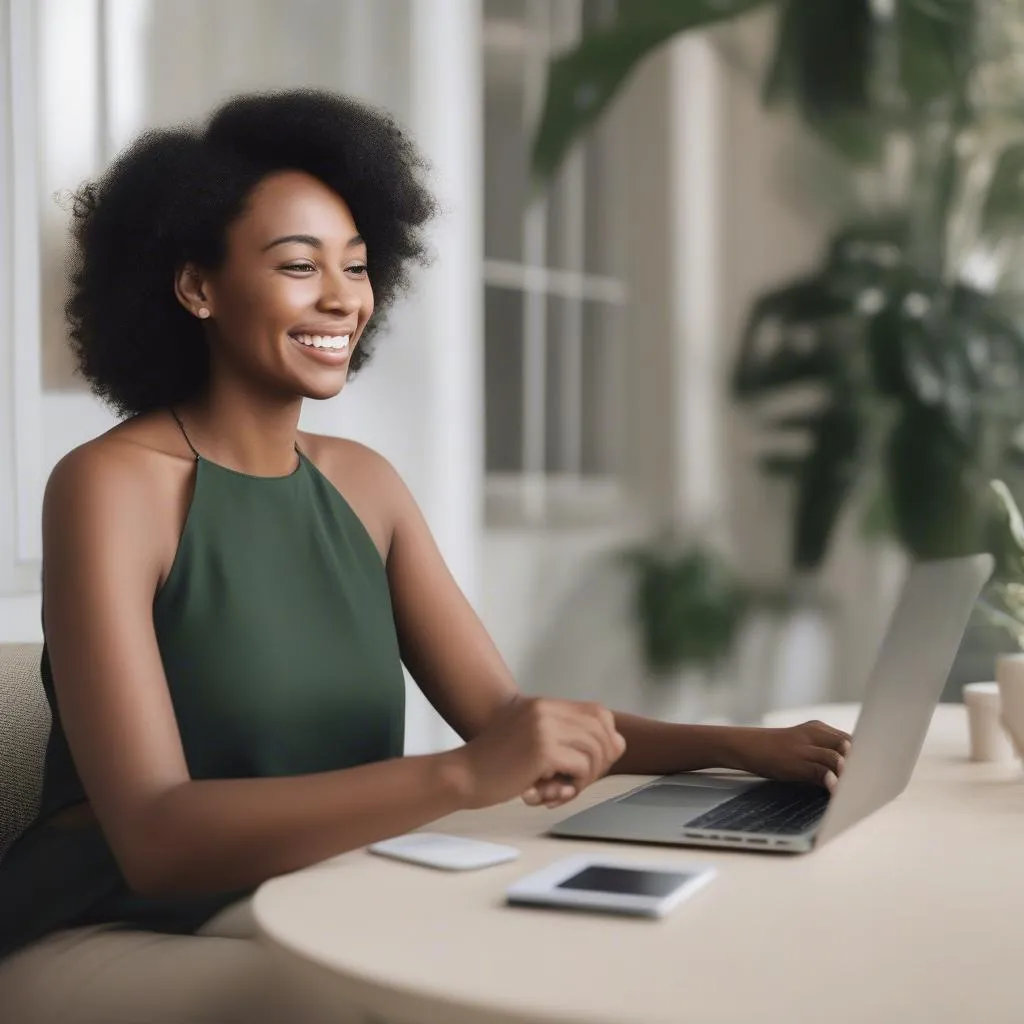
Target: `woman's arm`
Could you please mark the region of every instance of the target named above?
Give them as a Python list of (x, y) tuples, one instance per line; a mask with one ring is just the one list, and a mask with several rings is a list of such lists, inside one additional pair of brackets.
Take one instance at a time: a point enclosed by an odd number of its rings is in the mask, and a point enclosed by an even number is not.
[(464, 760), (445, 754), (400, 759), (316, 775), (272, 779), (193, 781), (189, 776), (153, 627), (152, 610), (167, 534), (166, 490), (151, 469), (152, 453), (123, 444), (85, 446), (65, 458), (52, 473), (44, 501), (44, 613), (58, 706), (67, 738), (89, 801), (131, 887), (145, 893), (234, 891), (376, 840), (415, 828), (466, 805), (471, 795)]
[(612, 768), (612, 774), (665, 774), (709, 768), (739, 768), (739, 754), (735, 743), (736, 729), (727, 726), (691, 725), (672, 724), (620, 712), (615, 713), (616, 726), (627, 742), (626, 752)]
[[(387, 564), (404, 661), (436, 709), (466, 740), (480, 733), (500, 708), (516, 699), (518, 692), (512, 676), (482, 624), (448, 570), (427, 525), (412, 496), (393, 469), (382, 458), (367, 453), (379, 462), (378, 468), (394, 524)], [(831, 783), (829, 773), (838, 774), (849, 743), (846, 734), (815, 722), (787, 730), (669, 724), (618, 712), (613, 715), (616, 729), (626, 742), (625, 754), (610, 769), (618, 773), (659, 774), (708, 768), (734, 768), (774, 777)], [(528, 792), (531, 802), (540, 798)]]
[(850, 747), (849, 734), (817, 721), (807, 722), (791, 728), (773, 728), (674, 724), (658, 722), (632, 715), (616, 713), (614, 722), (627, 743), (625, 754), (613, 765), (612, 772), (622, 774), (666, 774), (710, 768), (725, 768), (745, 771), (760, 776), (817, 783), (831, 789), (837, 780)]

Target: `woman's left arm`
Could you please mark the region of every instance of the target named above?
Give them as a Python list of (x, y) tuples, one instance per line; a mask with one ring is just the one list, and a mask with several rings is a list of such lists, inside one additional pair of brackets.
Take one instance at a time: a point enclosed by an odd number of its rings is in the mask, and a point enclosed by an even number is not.
[(849, 734), (818, 721), (812, 721), (786, 728), (669, 724), (621, 713), (615, 713), (616, 728), (626, 741), (626, 751), (612, 769), (616, 773), (661, 774), (710, 768), (738, 769), (763, 777), (817, 783), (830, 789), (835, 785), (850, 748)]
[[(464, 740), (478, 736), (498, 710), (520, 694), (511, 673), (486, 630), (447, 567), (420, 509), (397, 473), (389, 465), (389, 503), (392, 510), (392, 529), (386, 563), (403, 660), (431, 704)], [(848, 735), (816, 721), (788, 729), (670, 724), (615, 712), (616, 727), (626, 741), (626, 751), (611, 769), (615, 773), (660, 774), (709, 768), (734, 768), (765, 776), (833, 784), (849, 746)]]

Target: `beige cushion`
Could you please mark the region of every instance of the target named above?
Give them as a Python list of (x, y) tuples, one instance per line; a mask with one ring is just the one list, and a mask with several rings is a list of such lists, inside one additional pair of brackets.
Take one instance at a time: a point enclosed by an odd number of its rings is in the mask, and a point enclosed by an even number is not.
[(0, 860), (33, 819), (38, 810), (41, 793), (44, 760), (51, 719), (49, 707), (42, 685), (40, 674), (41, 644), (0, 644)]

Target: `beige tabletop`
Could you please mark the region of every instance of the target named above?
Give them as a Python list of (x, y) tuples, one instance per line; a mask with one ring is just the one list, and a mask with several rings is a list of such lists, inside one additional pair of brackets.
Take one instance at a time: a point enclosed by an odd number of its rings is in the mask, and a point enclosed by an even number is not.
[[(967, 730), (962, 706), (939, 706), (915, 777), (901, 798), (809, 856), (785, 856), (559, 840), (542, 835), (549, 823), (576, 810), (545, 811), (516, 802), (486, 811), (458, 813), (430, 826), (430, 830), (491, 839), (520, 847), (523, 856), (513, 863), (474, 872), (447, 873), (395, 862), (357, 851), (261, 886), (253, 904), (262, 935), (316, 999), (357, 1005), (383, 1024), (570, 1024), (750, 1024), (779, 1021), (830, 1024), (1021, 1024), (1024, 1020), (1024, 786), (1019, 765), (972, 764), (966, 760)], [(565, 855), (589, 852), (671, 863), (713, 861), (719, 877), (660, 921), (506, 907), (502, 897), (509, 883)], [(853, 725), (855, 707), (835, 706), (776, 715), (772, 725), (816, 716), (846, 729)], [(638, 784), (638, 777), (616, 777), (596, 783), (577, 803), (595, 802)]]

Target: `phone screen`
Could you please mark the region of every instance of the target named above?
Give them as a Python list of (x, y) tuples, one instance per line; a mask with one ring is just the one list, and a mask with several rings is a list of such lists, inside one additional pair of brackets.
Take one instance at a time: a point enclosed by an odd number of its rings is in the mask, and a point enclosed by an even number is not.
[(556, 888), (639, 896), (660, 897), (669, 894), (694, 876), (686, 873), (591, 865), (561, 882)]

